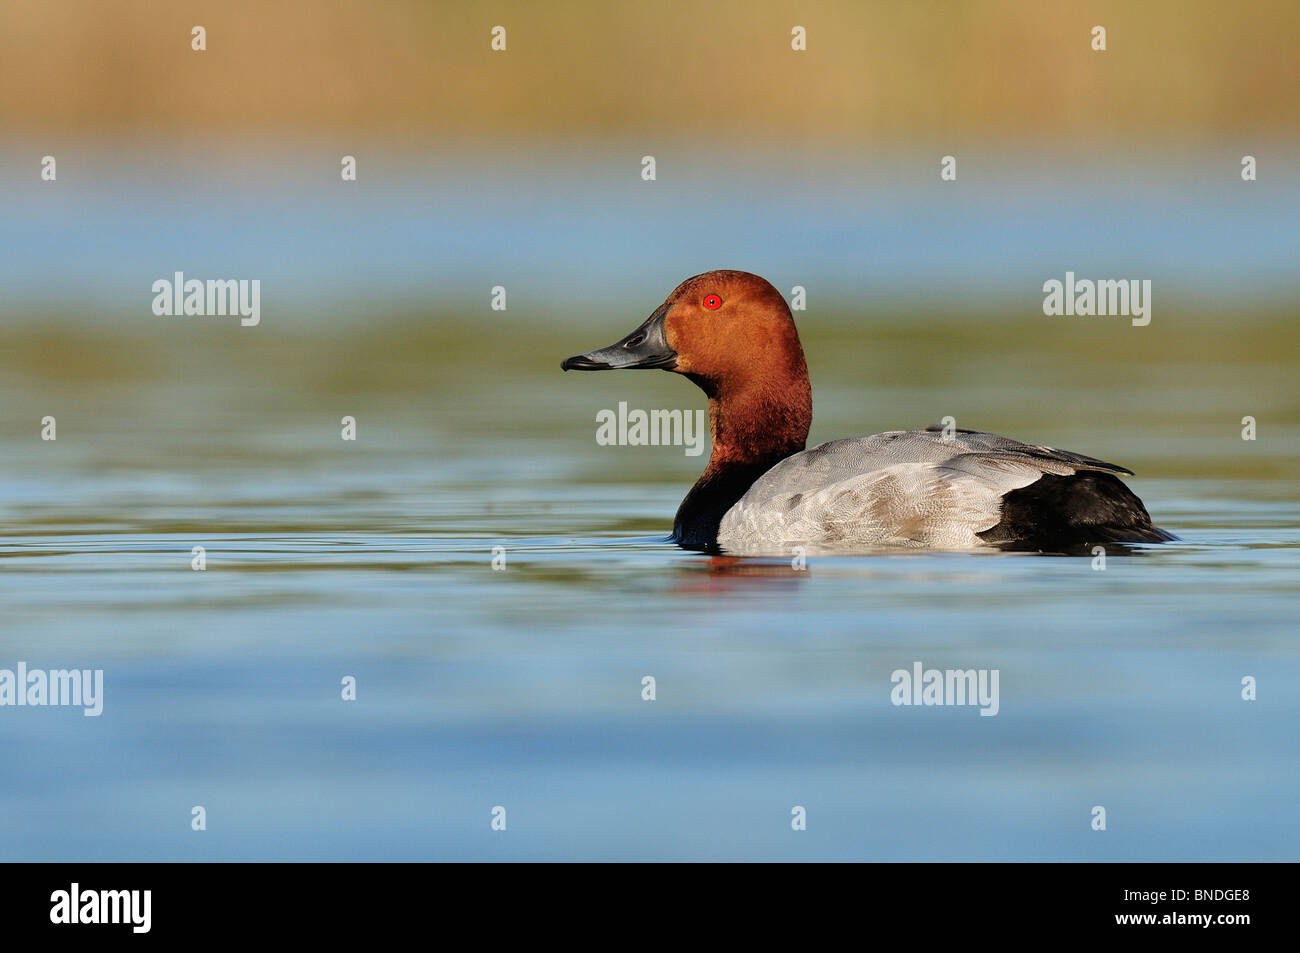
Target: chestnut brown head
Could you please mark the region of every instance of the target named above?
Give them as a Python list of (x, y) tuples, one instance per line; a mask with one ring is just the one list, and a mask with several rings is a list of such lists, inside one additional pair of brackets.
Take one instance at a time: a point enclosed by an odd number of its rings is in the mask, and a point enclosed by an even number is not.
[(789, 309), (782, 295), (767, 280), (747, 272), (719, 270), (692, 277), (681, 283), (639, 327), (615, 344), (566, 359), (562, 369), (589, 370), (657, 368), (684, 374), (698, 383), (710, 396), (770, 381), (781, 384), (792, 378), (807, 378), (801, 345)]

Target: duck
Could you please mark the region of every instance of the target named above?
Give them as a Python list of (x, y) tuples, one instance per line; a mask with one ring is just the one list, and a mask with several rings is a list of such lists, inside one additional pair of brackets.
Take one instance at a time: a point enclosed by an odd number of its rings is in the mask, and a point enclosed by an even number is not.
[(806, 448), (812, 417), (811, 385), (803, 350), (788, 302), (772, 284), (754, 273), (716, 269), (684, 280), (635, 330), (613, 344), (562, 360), (562, 371), (658, 369), (686, 376), (706, 394), (712, 447), (706, 467), (676, 512), (671, 540), (686, 549), (725, 554), (788, 554), (795, 548), (837, 552), (903, 548), (950, 551), (1002, 550), (1069, 553), (1100, 545), (1165, 542), (1177, 537), (1155, 526), (1142, 502), (1119, 478), (1132, 470), (1077, 453), (1018, 441), (982, 431), (934, 426), (835, 440)]

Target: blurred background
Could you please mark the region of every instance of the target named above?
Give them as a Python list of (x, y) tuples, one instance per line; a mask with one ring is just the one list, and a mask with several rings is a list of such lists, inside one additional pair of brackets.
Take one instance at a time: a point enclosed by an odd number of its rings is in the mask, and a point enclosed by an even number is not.
[[(1300, 6), (1290, 2), (1107, 2), (691, 3), (169, 2), (10, 2), (0, 12), (0, 663), (105, 668), (106, 713), (0, 710), (0, 852), (18, 859), (376, 858), (1295, 859), (1296, 596), (1300, 201)], [(844, 558), (809, 566), (708, 560), (664, 543), (676, 506), (704, 462), (673, 447), (597, 447), (594, 416), (604, 407), (703, 408), (703, 395), (675, 375), (560, 375), (560, 359), (621, 338), (686, 277), (713, 268), (748, 269), (808, 298), (797, 318), (814, 382), (813, 442), (935, 423), (942, 418), (1127, 464), (1155, 520), (1184, 539), (1091, 569), (1087, 560), (929, 556)], [(920, 657), (927, 665), (1002, 668), (1002, 714), (893, 709), (888, 674)], [(1077, 276), (1152, 280), (1152, 322), (1042, 315), (1043, 281)], [(260, 279), (262, 321), (153, 315), (154, 280)], [(1102, 836), (1086, 827), (1093, 804), (1117, 804), (1126, 821)], [(1242, 674), (1273, 676), (1256, 704), (1238, 698)], [(487, 829), (494, 804), (512, 810), (508, 837)], [(791, 838), (790, 805), (809, 806), (810, 830)], [(339, 701), (341, 675), (358, 676), (358, 702)], [(214, 819), (203, 835), (188, 829), (194, 803)], [(640, 700), (644, 674), (660, 678), (660, 701)], [(192, 546), (208, 547), (209, 570), (190, 571)], [(342, 416), (357, 418), (358, 441), (339, 439)], [(492, 572), (491, 547), (504, 546), (510, 568)], [(944, 155), (956, 157), (957, 180), (939, 180)], [(39, 439), (44, 416), (57, 418), (57, 441)], [(357, 181), (339, 177), (343, 156), (356, 156)], [(1242, 181), (1244, 155), (1256, 157), (1258, 181)], [(1240, 439), (1244, 416), (1258, 420), (1258, 440)]]

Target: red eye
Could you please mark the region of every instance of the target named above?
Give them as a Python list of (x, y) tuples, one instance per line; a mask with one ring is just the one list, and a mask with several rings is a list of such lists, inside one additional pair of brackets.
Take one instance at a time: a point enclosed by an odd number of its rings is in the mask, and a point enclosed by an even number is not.
[(716, 310), (722, 306), (722, 299), (716, 294), (708, 294), (703, 300), (703, 306), (709, 310)]

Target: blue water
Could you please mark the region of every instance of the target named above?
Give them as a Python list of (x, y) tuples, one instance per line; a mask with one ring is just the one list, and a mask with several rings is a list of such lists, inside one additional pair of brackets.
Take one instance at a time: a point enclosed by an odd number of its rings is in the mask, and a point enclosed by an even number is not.
[[(1293, 367), (1297, 191), (1279, 175), (1241, 184), (1235, 155), (1182, 156), (1175, 177), (1154, 156), (1121, 170), (1024, 151), (1017, 160), (963, 157), (960, 181), (944, 187), (930, 158), (771, 156), (750, 162), (663, 151), (656, 183), (639, 181), (639, 147), (623, 154), (579, 150), (496, 159), (363, 156), (355, 189), (338, 182), (336, 155), (60, 154), (58, 185), (0, 176), (0, 528), (0, 667), (103, 669), (104, 711), (0, 707), (0, 858), (27, 860), (555, 859), (1294, 860), (1300, 853), (1300, 641), (1296, 619), (1300, 540), (1300, 398)], [(803, 571), (782, 560), (709, 559), (665, 543), (674, 510), (703, 463), (674, 447), (598, 447), (594, 414), (608, 407), (701, 408), (699, 392), (672, 375), (560, 375), (559, 359), (613, 341), (640, 322), (679, 279), (714, 266), (743, 267), (809, 290), (809, 310), (797, 316), (814, 379), (814, 441), (932, 423), (941, 418), (1111, 459), (1138, 471), (1129, 483), (1180, 542), (1092, 558), (914, 553), (811, 558)], [(1044, 318), (1040, 284), (1067, 271), (1155, 280), (1153, 324)], [(153, 317), (150, 283), (179, 269), (196, 278), (261, 278), (263, 324)], [(1000, 709), (893, 706), (891, 673), (913, 666), (999, 671)], [(509, 287), (509, 311), (487, 309), (493, 284)], [(356, 444), (338, 438), (343, 414), (360, 421)], [(58, 417), (58, 440), (38, 439), (43, 416)], [(1259, 418), (1259, 440), (1240, 439), (1245, 414)], [(191, 570), (192, 547), (206, 547), (207, 570)], [(340, 698), (344, 676), (356, 678), (356, 701)], [(206, 809), (207, 830), (191, 830), (193, 807)]]
[(1294, 264), (1300, 254), (1300, 186), (1282, 171), (1295, 166), (1295, 146), (1259, 143), (1267, 164), (1258, 182), (1241, 182), (1238, 153), (1200, 148), (1115, 156), (1066, 154), (1028, 144), (1016, 149), (982, 147), (963, 153), (957, 182), (940, 182), (937, 156), (773, 151), (702, 152), (670, 141), (659, 143), (656, 181), (640, 180), (642, 144), (576, 143), (526, 151), (439, 148), (426, 154), (385, 149), (361, 153), (356, 183), (339, 180), (337, 149), (318, 146), (141, 143), (133, 149), (89, 148), (60, 158), (58, 183), (42, 182), (13, 164), (0, 180), (0, 277), (11, 303), (94, 305), (90, 312), (147, 311), (152, 281), (183, 270), (188, 276), (260, 278), (266, 310), (285, 320), (318, 321), (340, 305), (392, 299), (485, 302), (491, 286), (505, 285), (520, 307), (570, 311), (660, 295), (678, 278), (714, 268), (740, 268), (765, 275), (783, 288), (802, 283), (813, 301), (927, 302), (958, 312), (975, 304), (1040, 306), (1042, 282), (1071, 270), (1082, 276), (1152, 278), (1161, 304), (1188, 297), (1232, 307), (1261, 296), (1292, 300)]
[[(597, 528), (604, 519), (663, 524), (676, 490), (659, 484), (584, 485), (554, 478), (448, 492), (435, 473), (363, 496), (314, 486), (301, 518), (275, 498), (214, 501), (194, 516), (204, 533), (108, 532), (60, 527), (59, 511), (79, 507), (46, 500), (48, 529), (8, 538), (2, 548), (3, 658), (35, 667), (104, 669), (104, 714), (88, 719), (75, 709), (0, 709), (5, 781), (0, 797), (0, 839), (6, 859), (1295, 859), (1300, 663), (1294, 618), (1300, 510), (1293, 502), (1252, 503), (1202, 485), (1163, 481), (1144, 484), (1184, 541), (1109, 559), (1100, 572), (1090, 559), (916, 554), (812, 559), (802, 572), (779, 560), (726, 560), (684, 553), (658, 538)], [(890, 674), (918, 660), (928, 667), (1000, 670), (1000, 710), (892, 706)], [(319, 530), (221, 532), (218, 524), (311, 518), (321, 513)], [(182, 518), (165, 493), (148, 510), (159, 521)], [(190, 570), (190, 545), (207, 546), (208, 570)], [(1240, 699), (1244, 675), (1258, 679), (1258, 701)], [(207, 831), (189, 829), (193, 805), (207, 809)], [(1089, 829), (1094, 805), (1107, 808), (1107, 831)], [(343, 676), (356, 676), (357, 701), (340, 699)], [(387, 527), (371, 534), (335, 528), (341, 521)], [(790, 829), (793, 806), (807, 809), (807, 831)], [(506, 808), (507, 830), (491, 831), (491, 810)], [(644, 675), (656, 678), (656, 700), (641, 700)], [(504, 546), (505, 570), (492, 570), (492, 547)]]

